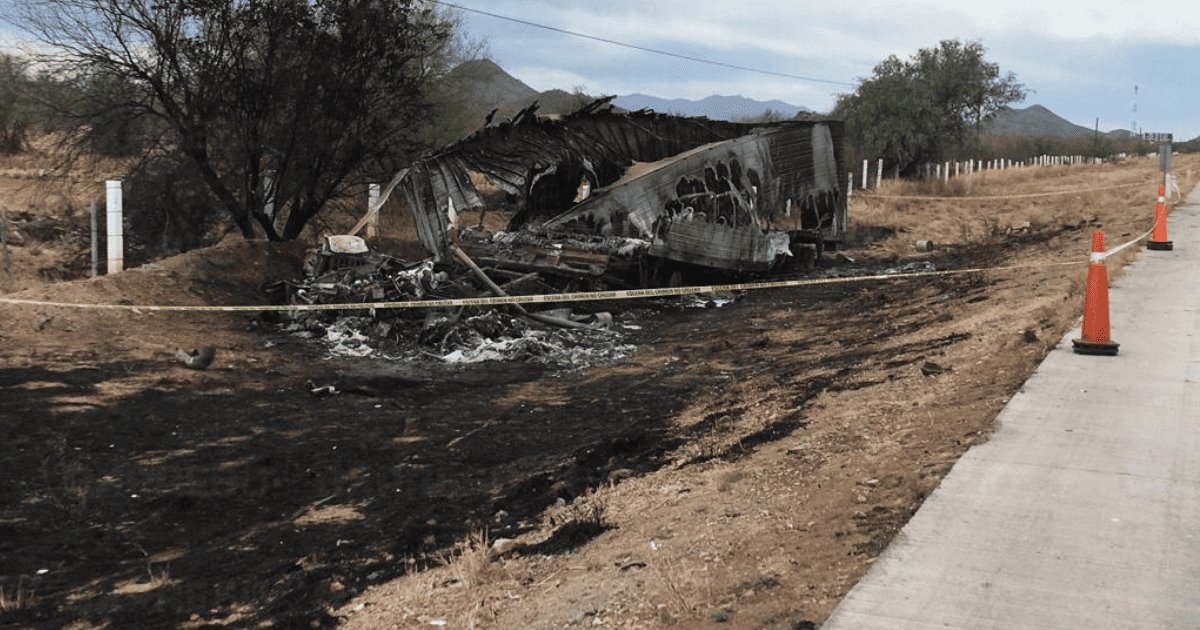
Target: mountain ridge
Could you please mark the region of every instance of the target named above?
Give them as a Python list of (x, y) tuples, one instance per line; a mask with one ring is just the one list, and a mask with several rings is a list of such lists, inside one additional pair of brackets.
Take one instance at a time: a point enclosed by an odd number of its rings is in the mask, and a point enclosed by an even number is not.
[[(490, 59), (484, 58), (461, 63), (451, 71), (451, 76), (463, 81), (463, 92), (484, 112), (497, 108), (501, 114), (511, 114), (537, 101), (540, 113), (549, 115), (570, 113), (592, 98), (588, 95), (555, 89), (540, 92), (521, 81)], [(803, 113), (815, 113), (812, 109), (778, 100), (761, 101), (738, 95), (711, 95), (702, 99), (666, 98), (640, 93), (616, 96), (612, 104), (624, 110), (652, 109), (657, 112), (706, 117), (716, 120), (734, 120), (758, 117), (772, 111), (782, 119), (789, 119)], [(988, 135), (1009, 136), (1085, 137), (1095, 134), (1095, 130), (1069, 121), (1039, 103), (1020, 108), (1003, 108), (982, 127)], [(1116, 129), (1101, 134), (1109, 137), (1120, 138), (1132, 135), (1128, 130)]]
[(689, 116), (703, 116), (711, 119), (732, 120), (757, 117), (773, 111), (786, 119), (795, 117), (798, 113), (812, 113), (811, 109), (777, 100), (762, 101), (739, 95), (711, 95), (700, 99), (666, 98), (639, 93), (616, 96), (615, 105), (629, 110), (650, 109), (665, 113), (673, 113)]

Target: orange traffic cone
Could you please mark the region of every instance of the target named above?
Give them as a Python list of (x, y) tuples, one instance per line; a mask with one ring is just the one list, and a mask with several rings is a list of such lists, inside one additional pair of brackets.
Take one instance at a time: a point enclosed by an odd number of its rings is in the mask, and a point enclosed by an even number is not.
[(1148, 249), (1155, 250), (1173, 250), (1173, 243), (1168, 239), (1167, 232), (1167, 215), (1165, 205), (1165, 188), (1161, 185), (1158, 190), (1158, 197), (1154, 212), (1154, 223), (1152, 235), (1147, 245)]
[(1112, 356), (1118, 354), (1119, 344), (1111, 342), (1110, 335), (1107, 272), (1104, 260), (1104, 238), (1103, 231), (1097, 230), (1093, 233), (1091, 248), (1091, 262), (1088, 269), (1082, 330), (1082, 338), (1073, 340), (1074, 351), (1080, 354)]

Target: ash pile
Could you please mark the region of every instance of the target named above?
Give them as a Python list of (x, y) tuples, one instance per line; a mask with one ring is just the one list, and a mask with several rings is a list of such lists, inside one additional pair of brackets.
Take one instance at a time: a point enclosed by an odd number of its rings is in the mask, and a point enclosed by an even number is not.
[[(282, 328), (297, 337), (322, 341), (333, 355), (466, 364), (499, 361), (531, 362), (567, 369), (607, 364), (623, 359), (635, 350), (620, 331), (637, 327), (626, 322), (619, 325), (608, 312), (584, 313), (566, 307), (533, 312), (519, 305), (418, 308), (293, 311)], [(306, 263), (304, 279), (270, 286), (271, 291), (282, 291), (287, 303), (301, 305), (350, 304), (471, 298), (555, 292), (562, 289), (545, 283), (537, 272), (521, 273), (477, 265), (461, 249), (453, 262), (409, 261), (372, 250), (358, 237), (334, 236), (311, 255)]]

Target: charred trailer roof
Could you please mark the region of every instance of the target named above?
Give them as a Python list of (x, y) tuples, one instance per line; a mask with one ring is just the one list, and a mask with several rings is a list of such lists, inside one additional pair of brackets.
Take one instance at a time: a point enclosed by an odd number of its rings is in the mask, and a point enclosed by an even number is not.
[(456, 212), (490, 205), (477, 184), (480, 176), (505, 194), (516, 213), (510, 227), (652, 240), (651, 255), (731, 270), (764, 270), (776, 256), (787, 253), (789, 240), (816, 242), (839, 239), (846, 229), (846, 198), (837, 181), (846, 167), (842, 141), (843, 125), (836, 121), (745, 124), (659, 114), (649, 111), (617, 113), (602, 99), (557, 120), (536, 116), (536, 103), (507, 122), (487, 128), (400, 173), (394, 181), (415, 214), (420, 242), (437, 256), (444, 253)]

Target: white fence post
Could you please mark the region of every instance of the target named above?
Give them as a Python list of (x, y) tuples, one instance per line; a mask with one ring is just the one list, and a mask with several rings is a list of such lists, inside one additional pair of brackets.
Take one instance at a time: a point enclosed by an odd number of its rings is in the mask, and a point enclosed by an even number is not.
[(847, 197), (848, 201), (852, 196), (853, 186), (853, 172), (848, 172), (847, 177)]
[(881, 185), (884, 162), (883, 158), (879, 158), (877, 162), (876, 184), (876, 188), (879, 188)]
[(367, 238), (372, 239), (377, 237), (378, 233), (378, 227), (380, 188), (379, 184), (371, 183), (368, 187), (368, 222), (366, 228), (366, 232)]
[(107, 180), (106, 185), (107, 231), (106, 247), (107, 253), (107, 268), (106, 273), (111, 274), (123, 271), (123, 223), (122, 200), (122, 183), (118, 180)]
[(860, 186), (862, 189), (866, 189), (868, 182), (868, 160), (864, 158), (863, 163), (863, 172), (861, 181)]

